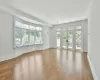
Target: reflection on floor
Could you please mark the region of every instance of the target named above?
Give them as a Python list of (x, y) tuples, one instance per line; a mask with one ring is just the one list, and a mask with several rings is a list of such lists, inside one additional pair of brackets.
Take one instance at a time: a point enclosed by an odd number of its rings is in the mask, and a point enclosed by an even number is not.
[(11, 60), (3, 62), (0, 63), (0, 80), (93, 80), (89, 66), (87, 58), (87, 55), (88, 54), (79, 52), (71, 51), (56, 49), (49, 49), (47, 50), (34, 52), (32, 53), (26, 54), (13, 60)]

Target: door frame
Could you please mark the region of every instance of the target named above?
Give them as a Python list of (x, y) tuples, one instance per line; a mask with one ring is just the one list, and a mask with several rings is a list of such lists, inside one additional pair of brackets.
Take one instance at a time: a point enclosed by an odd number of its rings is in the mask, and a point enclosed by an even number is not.
[[(83, 33), (84, 31), (83, 30), (85, 30), (83, 29), (84, 27), (82, 25), (78, 25), (81, 26), (82, 29), (81, 29), (81, 50), (76, 49), (76, 28), (78, 26), (70, 27), (73, 28), (72, 34), (73, 33), (73, 46), (72, 49), (69, 49), (67, 48), (67, 50), (83, 51), (83, 48), (84, 48), (83, 42), (84, 42), (84, 33)], [(57, 35), (57, 32), (60, 32), (60, 47), (57, 47), (57, 48), (62, 48), (62, 49), (65, 49), (63, 48), (63, 29), (65, 28), (67, 32), (67, 36), (68, 36), (68, 29), (67, 28), (69, 28), (69, 27), (57, 28), (60, 29), (59, 31), (56, 30), (56, 35)], [(57, 40), (56, 40), (57, 41)], [(68, 46), (67, 47), (68, 47)]]

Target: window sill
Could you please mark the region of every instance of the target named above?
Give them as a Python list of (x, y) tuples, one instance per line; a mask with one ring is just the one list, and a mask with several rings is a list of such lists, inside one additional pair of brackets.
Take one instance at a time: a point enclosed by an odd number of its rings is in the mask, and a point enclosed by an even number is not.
[(33, 44), (27, 45), (15, 46), (14, 49), (24, 47), (32, 46), (39, 45), (43, 45), (43, 43), (37, 43)]

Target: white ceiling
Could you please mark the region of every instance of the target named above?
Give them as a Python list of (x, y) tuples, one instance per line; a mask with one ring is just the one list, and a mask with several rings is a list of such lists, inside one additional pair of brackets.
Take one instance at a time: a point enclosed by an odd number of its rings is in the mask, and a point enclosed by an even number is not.
[(87, 16), (86, 12), (89, 6), (89, 2), (90, 4), (91, 0), (9, 0), (10, 6), (11, 6), (22, 11), (34, 16), (39, 18), (49, 23), (50, 24), (56, 24), (63, 23), (79, 19), (86, 18)]

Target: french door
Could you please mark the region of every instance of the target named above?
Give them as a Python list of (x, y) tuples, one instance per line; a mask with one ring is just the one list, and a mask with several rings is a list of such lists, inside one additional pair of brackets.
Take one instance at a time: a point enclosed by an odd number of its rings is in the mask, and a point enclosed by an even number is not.
[(82, 50), (83, 43), (82, 36), (82, 27), (80, 26), (76, 27), (70, 27), (57, 30), (57, 47), (60, 47), (65, 49), (76, 50)]
[(66, 49), (73, 49), (73, 28), (65, 28), (67, 29), (64, 28), (62, 32), (63, 36), (62, 40), (62, 44), (63, 46), (62, 47)]

